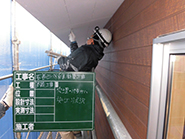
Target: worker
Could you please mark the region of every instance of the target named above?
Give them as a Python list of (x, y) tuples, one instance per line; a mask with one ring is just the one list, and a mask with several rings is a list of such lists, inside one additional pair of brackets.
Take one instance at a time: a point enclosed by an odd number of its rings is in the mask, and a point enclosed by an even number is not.
[[(71, 43), (70, 45), (71, 53), (68, 57), (60, 57), (58, 61), (58, 63), (63, 71), (77, 71), (75, 72), (82, 71), (86, 72), (90, 71), (93, 71), (96, 67), (98, 64), (99, 60), (101, 60), (102, 59), (104, 55), (103, 50), (104, 52), (104, 48), (108, 47), (112, 39), (112, 35), (110, 31), (106, 29), (100, 29), (99, 27), (95, 27), (93, 35), (87, 40), (86, 44), (79, 47), (76, 41), (76, 38), (73, 32), (72, 31), (69, 35), (69, 39)], [(67, 132), (59, 132), (62, 137), (62, 139), (73, 139), (75, 138), (74, 133), (76, 132), (69, 131)]]
[(10, 107), (12, 106), (13, 100), (13, 88), (12, 84), (11, 84), (4, 95), (0, 101), (0, 120), (5, 114), (5, 110), (6, 112), (9, 108)]
[[(69, 41), (72, 43), (70, 44), (71, 54), (67, 57), (61, 57), (58, 59), (58, 63), (63, 71), (82, 71), (86, 72), (94, 70), (98, 64), (99, 60), (101, 60), (102, 59), (104, 55), (103, 50), (104, 52), (104, 48), (108, 47), (111, 42), (112, 38), (112, 36), (111, 32), (107, 29), (101, 29), (97, 26), (98, 27), (95, 27), (93, 35), (87, 40), (86, 44), (79, 47), (76, 41), (76, 38), (73, 32), (72, 31), (69, 35)], [(13, 88), (12, 84), (11, 84), (5, 94), (0, 101), (0, 119), (5, 115), (5, 111), (9, 109), (8, 108), (12, 106), (13, 100)], [(72, 134), (77, 132), (72, 132), (68, 131), (70, 132), (60, 132), (62, 139), (74, 139), (74, 135), (75, 134)]]
[(71, 54), (67, 57), (60, 57), (58, 61), (58, 63), (63, 71), (92, 71), (92, 69), (95, 69), (98, 64), (99, 60), (101, 60), (102, 59), (104, 55), (103, 50), (104, 52), (104, 48), (108, 47), (112, 39), (112, 35), (110, 31), (106, 29), (100, 29), (99, 27), (95, 27), (93, 35), (87, 40), (86, 44), (78, 48), (77, 42), (76, 42), (74, 33), (72, 32), (70, 33), (69, 38), (69, 39), (71, 43), (70, 47), (71, 49)]

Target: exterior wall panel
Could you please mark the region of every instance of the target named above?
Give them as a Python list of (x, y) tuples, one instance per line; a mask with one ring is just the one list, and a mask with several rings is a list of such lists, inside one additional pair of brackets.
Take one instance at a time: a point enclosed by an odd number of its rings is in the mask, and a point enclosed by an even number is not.
[[(145, 139), (147, 134), (148, 115), (150, 94), (151, 65), (152, 53), (152, 47), (153, 39), (161, 35), (180, 30), (184, 29), (185, 27), (184, 17), (185, 13), (185, 0), (170, 1), (172, 0), (125, 0), (117, 11), (109, 21), (105, 27), (112, 31), (113, 35), (113, 41), (109, 48), (105, 49), (105, 55), (96, 70), (97, 79), (99, 83), (109, 99), (119, 116), (129, 132), (133, 139)], [(104, 124), (100, 126), (96, 126), (96, 131), (100, 131), (104, 128), (109, 128), (108, 123), (101, 123)], [(103, 111), (96, 112), (96, 123), (98, 119), (105, 119), (106, 117), (101, 114), (97, 114), (98, 112), (103, 113)], [(98, 139), (103, 139), (104, 136), (98, 132), (97, 135)], [(104, 130), (104, 135), (108, 134), (109, 130)], [(101, 107), (100, 104), (96, 104), (96, 108)], [(115, 137), (111, 136), (108, 138), (111, 139)], [(96, 102), (98, 99), (96, 97)]]

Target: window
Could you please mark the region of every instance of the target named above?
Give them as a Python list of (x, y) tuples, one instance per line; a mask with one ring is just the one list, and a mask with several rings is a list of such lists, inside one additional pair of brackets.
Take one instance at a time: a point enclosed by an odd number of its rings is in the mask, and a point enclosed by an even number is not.
[(152, 64), (151, 81), (150, 100), (149, 113), (148, 130), (147, 139), (170, 139), (174, 138), (183, 139), (184, 134), (185, 110), (185, 63), (185, 31), (180, 31), (182, 32), (178, 32), (171, 34), (167, 35), (158, 37), (159, 38), (154, 39), (153, 50)]

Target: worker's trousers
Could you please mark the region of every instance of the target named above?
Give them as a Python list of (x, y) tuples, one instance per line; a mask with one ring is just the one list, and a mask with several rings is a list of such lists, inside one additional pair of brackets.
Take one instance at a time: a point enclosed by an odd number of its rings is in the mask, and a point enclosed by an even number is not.
[(74, 133), (80, 133), (80, 131), (70, 131), (66, 132), (59, 132), (62, 138), (63, 139), (76, 139), (76, 136), (75, 138)]

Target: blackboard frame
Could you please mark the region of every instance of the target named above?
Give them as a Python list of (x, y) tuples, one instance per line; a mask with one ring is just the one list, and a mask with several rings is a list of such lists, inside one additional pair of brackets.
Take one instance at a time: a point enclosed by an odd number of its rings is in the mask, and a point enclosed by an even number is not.
[(95, 72), (71, 72), (37, 71), (14, 71), (13, 74), (14, 99), (13, 104), (13, 128), (14, 132), (25, 132), (32, 131), (30, 132), (51, 131), (73, 131), (94, 130), (94, 122), (95, 100)]

